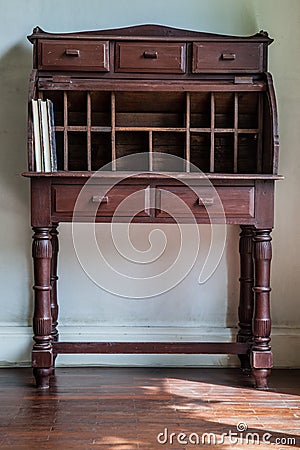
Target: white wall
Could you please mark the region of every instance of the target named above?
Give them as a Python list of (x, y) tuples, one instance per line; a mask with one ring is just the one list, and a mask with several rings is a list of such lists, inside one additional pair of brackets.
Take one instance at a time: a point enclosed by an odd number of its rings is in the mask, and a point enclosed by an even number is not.
[[(276, 227), (274, 233), (274, 258), (272, 274), (272, 288), (273, 345), (276, 366), (300, 366), (299, 346), (300, 342), (300, 314), (297, 303), (300, 286), (299, 260), (297, 256), (300, 246), (297, 222), (300, 218), (298, 203), (300, 156), (299, 98), (300, 64), (299, 52), (300, 32), (300, 4), (298, 0), (185, 0), (112, 0), (108, 1), (52, 0), (45, 2), (38, 0), (12, 0), (1, 5), (0, 76), (0, 209), (1, 213), (0, 230), (1, 249), (0, 268), (0, 337), (0, 365), (27, 364), (30, 358), (32, 302), (31, 236), (29, 212), (29, 196), (28, 181), (19, 176), (26, 168), (26, 105), (29, 73), (31, 69), (31, 46), (25, 38), (37, 24), (47, 31), (60, 32), (119, 27), (143, 23), (155, 23), (210, 32), (243, 35), (252, 34), (264, 28), (275, 40), (270, 49), (270, 69), (274, 77), (279, 109), (281, 146), (280, 170), (286, 177), (285, 182), (278, 182), (276, 200)], [(149, 299), (134, 300), (121, 298), (102, 290), (90, 281), (78, 262), (72, 245), (71, 226), (66, 224), (60, 226), (61, 246), (59, 293), (61, 333), (65, 339), (167, 339), (202, 339), (221, 340), (230, 339), (235, 332), (238, 283), (237, 227), (229, 227), (227, 248), (217, 270), (205, 285), (199, 285), (198, 277), (201, 266), (201, 256), (183, 282), (168, 292)], [(59, 356), (59, 364), (158, 364), (191, 365), (203, 364), (236, 365), (236, 357), (218, 356), (92, 356)], [(149, 226), (136, 226), (135, 242), (139, 248), (144, 249), (148, 241)], [(169, 250), (178, 246), (178, 236), (166, 225), (165, 230), (169, 238)], [(100, 232), (104, 237), (108, 231), (108, 225), (101, 225)], [(126, 270), (127, 265), (116, 261), (120, 270)], [(202, 227), (203, 242), (208, 230)], [(166, 261), (174, 256), (172, 252), (166, 254)]]

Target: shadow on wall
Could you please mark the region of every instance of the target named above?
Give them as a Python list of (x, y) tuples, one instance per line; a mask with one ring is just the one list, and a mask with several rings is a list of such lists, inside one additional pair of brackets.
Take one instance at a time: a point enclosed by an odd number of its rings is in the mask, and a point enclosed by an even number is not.
[(0, 112), (0, 133), (1, 151), (0, 155), (1, 161), (0, 170), (1, 180), (7, 187), (9, 191), (14, 191), (16, 202), (28, 212), (28, 194), (24, 186), (23, 180), (19, 176), (21, 172), (27, 170), (27, 163), (26, 159), (27, 155), (26, 146), (27, 138), (26, 134), (27, 124), (27, 112), (28, 82), (31, 69), (31, 52), (27, 51), (23, 46), (17, 45), (2, 57), (0, 61), (0, 93), (1, 97)]
[[(21, 177), (21, 173), (27, 169), (27, 154), (26, 145), (28, 81), (32, 63), (31, 52), (20, 45), (16, 45), (0, 58), (0, 183), (1, 239), (1, 255), (5, 263), (7, 274), (3, 270), (2, 277), (2, 283), (4, 288), (3, 297), (5, 299), (5, 290), (10, 290), (10, 297), (13, 302), (17, 302), (18, 297), (22, 298), (22, 306), (12, 313), (13, 305), (9, 311), (9, 305), (5, 307), (9, 313), (7, 318), (4, 310), (3, 321), (28, 324), (31, 314), (29, 298), (31, 297), (31, 276), (29, 210), (29, 202), (28, 183)], [(21, 290), (21, 283), (24, 283), (24, 277), (28, 282), (28, 291)], [(10, 286), (5, 287), (5, 278)], [(24, 301), (24, 296), (27, 301), (27, 305)]]

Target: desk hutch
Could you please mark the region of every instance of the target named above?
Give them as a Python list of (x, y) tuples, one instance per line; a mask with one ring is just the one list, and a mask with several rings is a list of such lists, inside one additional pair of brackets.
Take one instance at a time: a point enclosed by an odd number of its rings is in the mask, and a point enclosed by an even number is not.
[[(144, 25), (118, 29), (59, 34), (48, 33), (36, 26), (28, 40), (33, 43), (33, 70), (30, 77), (28, 140), (28, 172), (23, 174), (31, 180), (31, 219), (33, 230), (34, 302), (32, 367), (38, 388), (48, 388), (57, 353), (213, 353), (238, 354), (244, 372), (252, 371), (257, 388), (265, 389), (272, 364), (270, 341), (271, 324), (269, 299), (270, 291), (271, 234), (274, 212), (274, 181), (281, 178), (277, 172), (278, 140), (276, 102), (271, 76), (267, 71), (267, 51), (272, 39), (263, 31), (249, 37), (237, 37), (197, 32), (154, 25)], [(181, 198), (192, 212), (197, 224), (209, 223), (208, 208), (215, 198), (208, 198), (205, 186), (201, 194), (201, 180), (205, 175), (214, 186), (222, 202), (227, 224), (240, 224), (240, 282), (239, 329), (236, 343), (196, 342), (59, 342), (57, 329), (58, 317), (57, 287), (58, 223), (72, 221), (74, 205), (81, 189), (94, 173), (107, 164), (108, 169), (98, 173), (86, 197), (81, 219), (88, 222), (94, 208), (90, 205), (98, 201), (95, 221), (110, 222), (119, 203), (127, 196), (139, 190), (145, 191), (144, 203), (133, 221), (143, 223), (173, 223), (172, 217), (160, 209), (160, 195), (155, 195), (149, 203), (147, 192), (170, 192)], [(31, 99), (51, 99), (54, 107), (58, 171), (46, 173), (37, 172), (35, 166)], [(142, 167), (124, 167), (121, 156), (142, 153), (146, 154)], [(162, 152), (182, 158), (179, 167), (164, 167)], [(116, 173), (127, 178), (115, 185), (106, 196), (99, 195), (103, 186), (109, 184)], [(183, 183), (184, 179), (196, 183), (200, 191), (199, 195)], [(202, 172), (194, 172), (196, 165)], [(213, 222), (218, 223), (218, 217), (213, 217)], [(177, 217), (182, 213), (177, 207)]]

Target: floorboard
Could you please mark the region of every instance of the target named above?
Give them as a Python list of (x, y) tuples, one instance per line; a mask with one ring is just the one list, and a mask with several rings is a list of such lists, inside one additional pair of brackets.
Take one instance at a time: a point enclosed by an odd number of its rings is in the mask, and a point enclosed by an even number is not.
[(221, 449), (300, 449), (300, 370), (273, 370), (269, 391), (258, 391), (252, 388), (252, 379), (243, 377), (238, 369), (202, 369), (140, 368), (58, 368), (48, 391), (37, 390), (34, 386), (30, 369), (0, 369), (0, 449), (27, 450), (56, 449), (88, 449), (124, 450), (131, 449)]

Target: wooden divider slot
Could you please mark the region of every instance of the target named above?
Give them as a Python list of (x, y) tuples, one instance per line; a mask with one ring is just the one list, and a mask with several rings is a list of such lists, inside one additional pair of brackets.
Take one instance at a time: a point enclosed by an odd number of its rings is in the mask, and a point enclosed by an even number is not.
[(214, 139), (215, 119), (215, 97), (213, 91), (211, 94), (211, 136), (210, 155), (210, 172), (213, 173), (214, 171), (214, 156), (215, 152), (214, 143)]
[(88, 171), (91, 171), (92, 164), (91, 161), (91, 96), (90, 92), (87, 92), (87, 165)]
[[(108, 91), (82, 90), (77, 94), (67, 90), (51, 90), (48, 95), (53, 102), (57, 121), (55, 128), (58, 144), (59, 170), (84, 171), (92, 172), (109, 163), (112, 171), (124, 169), (123, 162), (117, 162), (120, 157), (131, 154), (148, 152), (148, 166), (144, 163), (141, 170), (167, 171), (163, 163), (163, 153), (180, 157), (184, 162), (177, 170), (187, 172), (194, 171), (196, 165), (202, 172), (215, 173), (262, 173), (263, 169), (262, 161), (263, 143), (264, 99), (263, 94), (258, 92), (224, 90), (221, 96), (219, 91), (198, 92), (188, 91), (181, 93), (149, 92), (137, 91), (132, 93)], [(47, 91), (41, 91), (38, 97), (48, 98)], [(169, 170), (177, 171), (174, 160), (174, 168)]]
[(68, 171), (68, 96), (67, 91), (64, 91), (64, 97), (63, 101), (64, 107), (64, 171)]

